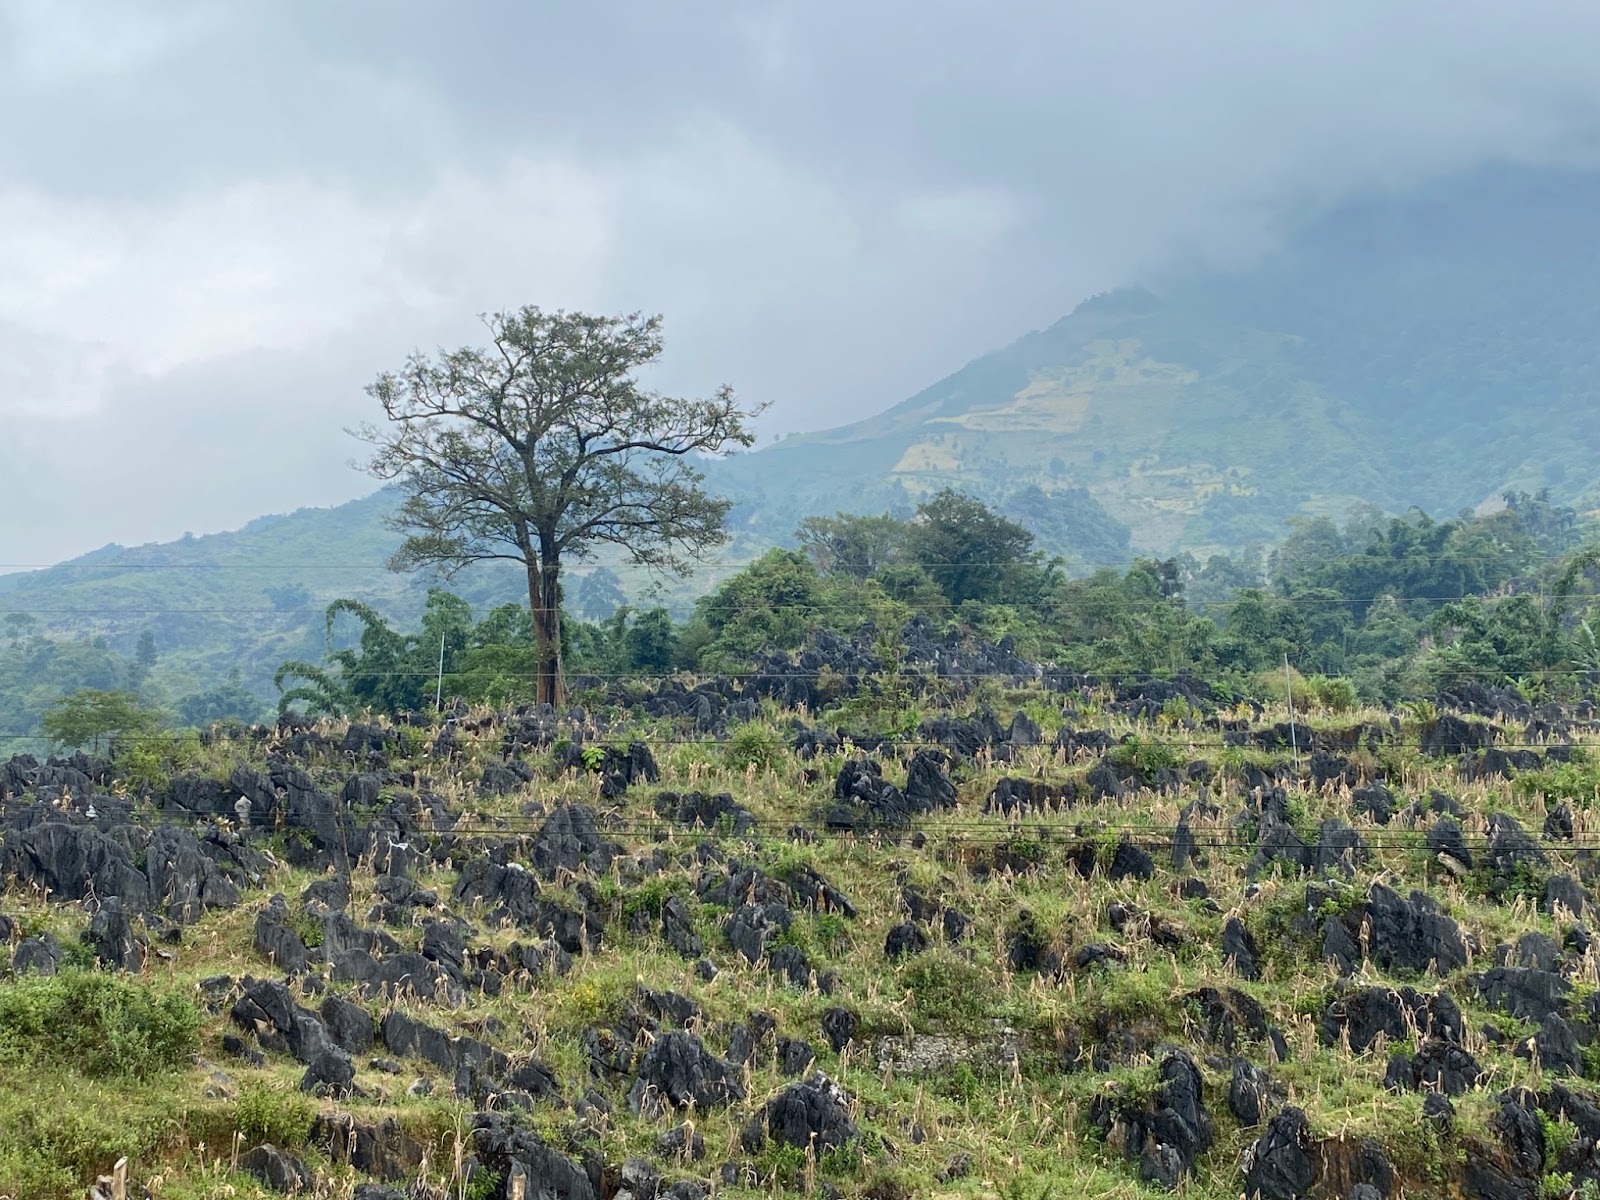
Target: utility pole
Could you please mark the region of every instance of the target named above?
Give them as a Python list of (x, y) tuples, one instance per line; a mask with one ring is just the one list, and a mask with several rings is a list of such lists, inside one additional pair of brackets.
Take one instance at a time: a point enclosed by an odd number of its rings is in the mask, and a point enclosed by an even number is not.
[(1286, 652), (1284, 658), (1284, 665), (1286, 689), (1286, 699), (1288, 704), (1291, 733), (1291, 744), (1294, 768), (1298, 775), (1298, 757), (1297, 728), (1292, 693), (1292, 678)]
[(439, 658), (438, 673), (436, 685), (436, 712), (442, 708), (442, 678), (445, 654), (446, 636), (442, 631)]

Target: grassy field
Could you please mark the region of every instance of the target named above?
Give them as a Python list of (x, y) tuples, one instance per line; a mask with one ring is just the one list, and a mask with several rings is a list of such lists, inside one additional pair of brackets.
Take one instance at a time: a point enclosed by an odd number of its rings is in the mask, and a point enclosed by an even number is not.
[[(1456, 871), (1425, 844), (1434, 815), (1375, 824), (1343, 781), (1313, 787), (1306, 753), (1223, 745), (1287, 718), (1271, 711), (1151, 724), (1122, 717), (1109, 697), (1073, 701), (1033, 689), (989, 695), (999, 712), (1041, 716), (1042, 743), (954, 763), (957, 803), (896, 830), (841, 830), (827, 820), (844, 753), (805, 760), (790, 752), (789, 714), (769, 711), (730, 740), (691, 737), (667, 723), (617, 719), (587, 745), (649, 741), (662, 776), (604, 800), (596, 773), (552, 770), (549, 750), (527, 755), (535, 780), (503, 796), (479, 793), (483, 765), (500, 762), (505, 723), (487, 711), (461, 721), (453, 760), (433, 756), (434, 731), (405, 731), (382, 767), (382, 804), (407, 806), (428, 792), (460, 821), (412, 873), (441, 902), (385, 929), (407, 951), (421, 946), (422, 920), (450, 913), (471, 926), (470, 947), (504, 950), (530, 932), (451, 898), (463, 862), (492, 851), (527, 860), (550, 812), (591, 805), (616, 853), (606, 871), (558, 872), (539, 893), (603, 921), (600, 947), (575, 956), (570, 974), (520, 977), (446, 1005), (359, 995), (319, 965), (290, 981), (308, 1008), (345, 993), (379, 1018), (397, 1009), (549, 1067), (561, 1093), (518, 1118), (564, 1153), (597, 1155), (611, 1171), (632, 1158), (652, 1159), (666, 1181), (700, 1179), (724, 1196), (794, 1193), (874, 1196), (1128, 1197), (1145, 1194), (1123, 1115), (1156, 1100), (1167, 1047), (1185, 1048), (1198, 1068), (1215, 1134), (1183, 1185), (1189, 1197), (1239, 1197), (1242, 1158), (1263, 1131), (1242, 1126), (1226, 1102), (1235, 1054), (1269, 1072), (1274, 1108), (1298, 1106), (1323, 1148), (1372, 1138), (1394, 1169), (1397, 1195), (1457, 1194), (1469, 1156), (1495, 1152), (1492, 1118), (1506, 1089), (1546, 1087), (1551, 1078), (1517, 1048), (1538, 1028), (1488, 1006), (1472, 980), (1501, 946), (1538, 932), (1559, 946), (1573, 1014), (1597, 988), (1596, 949), (1575, 950), (1569, 926), (1544, 910), (1546, 875), (1589, 876), (1597, 839), (1595, 732), (1580, 722), (1563, 737), (1573, 760), (1501, 778), (1466, 779), (1456, 757), (1427, 757), (1416, 746), (1430, 714), (1391, 725), (1389, 713), (1301, 714), (1300, 745), (1361, 725), (1382, 734), (1342, 758), (1359, 783), (1382, 779), (1399, 808), (1442, 792), (1461, 805), (1466, 843), (1482, 848), (1491, 814), (1508, 813), (1536, 838), (1558, 802), (1571, 806), (1574, 839), (1544, 844), (1547, 863), (1506, 878), (1487, 863)], [(49, 932), (64, 947), (60, 974), (0, 982), (0, 1197), (76, 1197), (120, 1156), (157, 1198), (269, 1196), (237, 1163), (263, 1140), (302, 1158), (318, 1195), (350, 1197), (366, 1179), (329, 1128), (397, 1123), (415, 1160), (390, 1184), (422, 1195), (499, 1196), (504, 1183), (472, 1168), (472, 1110), (448, 1072), (417, 1059), (374, 1070), (383, 1047), (355, 1058), (357, 1095), (332, 1100), (301, 1093), (302, 1063), (270, 1051), (256, 1067), (223, 1049), (234, 987), (202, 980), (275, 977), (255, 945), (256, 912), (280, 892), (314, 954), (322, 930), (302, 894), (320, 875), (287, 865), (294, 827), (254, 834), (275, 862), (234, 907), (209, 911), (171, 943), (156, 937), (138, 974), (98, 970), (83, 938), (87, 909), (14, 885), (0, 899), (15, 942)], [(744, 1100), (652, 1119), (629, 1111), (629, 1083), (593, 1069), (595, 1031), (627, 1027), (644, 990), (688, 996), (699, 1010), (687, 1026), (722, 1056), (736, 1026), (769, 1013), (775, 1038), (805, 1039), (820, 1070), (847, 1092), (860, 1137), (819, 1154), (773, 1141), (753, 1152), (740, 1139), (752, 1116), (793, 1083), (770, 1048), (736, 1067)], [(1383, 969), (1367, 958), (1346, 979), (1321, 959), (1321, 937), (1295, 932), (1313, 876), (1282, 860), (1261, 864), (1246, 782), (1253, 772), (1297, 778), (1286, 794), (1291, 826), (1313, 847), (1325, 819), (1351, 825), (1365, 846), (1316, 893), (1325, 915), (1360, 905), (1374, 881), (1429, 894), (1464, 931), (1471, 963), (1444, 975)], [(1384, 1088), (1388, 1057), (1416, 1043), (1381, 1037), (1360, 1054), (1318, 1032), (1336, 995), (1372, 985), (1448, 993), (1465, 1017), (1461, 1043), (1483, 1070), (1446, 1131), (1423, 1119), (1423, 1094)], [(820, 875), (848, 899), (855, 915), (793, 902), (793, 922), (766, 947), (796, 946), (815, 969), (808, 987), (738, 955), (725, 933), (730, 909), (705, 897), (715, 883), (750, 865), (777, 881)], [(658, 812), (661, 791), (726, 793), (755, 818), (748, 829), (688, 827)], [(1245, 1031), (1232, 1046), (1207, 1035), (1205, 988), (1253, 998), (1288, 1053)], [(186, 771), (219, 779), (291, 747), (285, 737), (212, 740)], [(1002, 777), (1078, 787), (1074, 803), (1007, 817), (986, 810)], [(660, 912), (671, 896), (685, 905), (716, 975), (662, 940)], [(1154, 777), (1171, 768), (1183, 783), (1092, 799), (1087, 776), (1101, 764)], [(335, 795), (354, 767), (339, 751), (312, 747), (297, 761)], [(1259, 952), (1257, 978), (1246, 978), (1221, 950), (1228, 919), (1242, 920)], [(362, 861), (350, 873), (349, 915), (367, 926), (379, 877)], [(1069, 753), (1051, 745), (1059, 726), (1106, 731), (1112, 750)], [(884, 944), (923, 905), (925, 950), (890, 960)], [(687, 1121), (706, 1146), (695, 1162), (662, 1153), (661, 1135)], [(838, 1006), (856, 1015), (854, 1036), (836, 1053), (821, 1032), (824, 1013)], [(1188, 819), (1199, 860), (1175, 871), (1170, 848), (1184, 808), (1200, 800)], [(1551, 1120), (1547, 1195), (1571, 1190), (1553, 1164), (1576, 1133)], [(1148, 851), (1154, 874), (1111, 878), (1124, 841)], [(909, 743), (879, 753), (886, 777), (902, 783)], [(159, 790), (138, 802), (143, 821), (173, 820)], [(1024, 928), (1044, 963), (1017, 964), (1015, 943)], [(12, 839), (33, 796), (4, 802)]]

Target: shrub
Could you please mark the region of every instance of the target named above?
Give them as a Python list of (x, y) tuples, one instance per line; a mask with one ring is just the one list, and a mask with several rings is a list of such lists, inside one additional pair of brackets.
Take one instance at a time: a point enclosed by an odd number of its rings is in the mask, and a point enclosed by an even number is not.
[(100, 972), (70, 969), (52, 977), (28, 976), (0, 987), (0, 1055), (23, 1062), (67, 1068), (97, 1078), (133, 1076), (142, 1079), (183, 1064), (198, 1048), (199, 1014), (191, 1000), (172, 991), (161, 991)]
[(234, 1121), (236, 1128), (249, 1144), (271, 1143), (285, 1149), (303, 1145), (308, 1139), (317, 1111), (315, 1103), (308, 1097), (298, 1092), (274, 1088), (260, 1083), (251, 1083), (242, 1088), (235, 1106)]
[(1182, 765), (1182, 759), (1172, 747), (1161, 741), (1147, 741), (1131, 734), (1126, 740), (1111, 748), (1107, 755), (1116, 766), (1136, 769), (1147, 778), (1153, 777), (1163, 769), (1173, 769)]
[(729, 770), (742, 771), (752, 767), (764, 772), (774, 770), (783, 757), (785, 749), (774, 731), (768, 727), (754, 723), (746, 723), (733, 728), (722, 750), (724, 764)]
[(1316, 704), (1329, 712), (1339, 714), (1351, 712), (1357, 707), (1359, 700), (1356, 685), (1348, 678), (1317, 675), (1306, 680), (1307, 689)]
[(186, 1123), (173, 1089), (128, 1087), (124, 1079), (99, 1083), (79, 1075), (20, 1067), (12, 1070), (0, 1063), (0, 1196), (45, 1200), (80, 1200), (87, 1192), (85, 1184), (122, 1157), (141, 1164), (183, 1140)]
[(911, 992), (917, 1013), (925, 1020), (936, 1022), (976, 1021), (984, 1015), (984, 999), (990, 992), (990, 984), (983, 971), (973, 964), (948, 952), (930, 951), (915, 958), (901, 970), (901, 982)]

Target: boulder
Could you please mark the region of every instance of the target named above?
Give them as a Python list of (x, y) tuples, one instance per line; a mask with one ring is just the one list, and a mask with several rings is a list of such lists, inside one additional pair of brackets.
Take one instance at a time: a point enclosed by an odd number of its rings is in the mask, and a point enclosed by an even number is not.
[(818, 913), (836, 913), (851, 919), (856, 917), (857, 911), (852, 902), (829, 881), (811, 866), (802, 864), (786, 873), (785, 882), (794, 900), (799, 906)]
[(534, 841), (530, 858), (533, 869), (546, 879), (554, 878), (558, 872), (577, 873), (584, 870), (600, 875), (607, 870), (620, 848), (601, 837), (597, 815), (591, 806), (579, 804), (562, 804), (550, 814)]
[(346, 1097), (352, 1092), (355, 1074), (353, 1061), (347, 1052), (335, 1046), (328, 1046), (318, 1052), (309, 1064), (299, 1086), (301, 1091), (321, 1096)]
[(25, 938), (16, 945), (12, 955), (12, 970), (19, 975), (30, 973), (49, 976), (57, 974), (61, 957), (61, 947), (53, 936), (47, 933), (39, 937)]
[(238, 1169), (258, 1179), (271, 1190), (287, 1194), (309, 1190), (313, 1181), (303, 1162), (270, 1144), (263, 1144), (255, 1147), (241, 1155), (238, 1161)]
[(1519, 1047), (1517, 1053), (1525, 1057), (1536, 1056), (1542, 1070), (1553, 1075), (1581, 1076), (1583, 1072), (1582, 1050), (1572, 1027), (1560, 1015), (1552, 1014), (1545, 1017), (1525, 1048)]
[(908, 766), (908, 775), (904, 795), (913, 812), (926, 813), (944, 810), (955, 806), (958, 792), (947, 771), (948, 759), (943, 752), (927, 748), (920, 748), (914, 752)]
[(1335, 818), (1322, 821), (1319, 826), (1316, 844), (1313, 849), (1313, 869), (1323, 875), (1337, 874), (1353, 875), (1355, 868), (1365, 862), (1368, 856), (1367, 846), (1359, 833), (1344, 822)]
[(1520, 867), (1541, 868), (1548, 866), (1547, 856), (1536, 840), (1526, 833), (1514, 817), (1507, 813), (1499, 812), (1490, 815), (1487, 821), (1487, 840), (1486, 855), (1489, 866), (1500, 878), (1507, 879), (1515, 877)]
[(82, 939), (91, 947), (97, 963), (118, 970), (137, 972), (143, 968), (149, 952), (148, 940), (133, 931), (128, 914), (120, 898), (113, 897), (104, 901), (91, 919)]
[(1424, 893), (1414, 890), (1406, 900), (1383, 884), (1374, 883), (1369, 890), (1365, 909), (1371, 958), (1383, 968), (1421, 972), (1433, 966), (1442, 976), (1466, 964), (1467, 948), (1460, 926), (1439, 908), (1437, 902)]
[(685, 958), (694, 959), (701, 957), (704, 949), (702, 941), (695, 929), (694, 920), (687, 903), (681, 896), (671, 895), (663, 902), (661, 913), (661, 934), (666, 943)]
[(1237, 917), (1230, 917), (1224, 925), (1222, 940), (1222, 952), (1224, 961), (1230, 963), (1241, 978), (1249, 980), (1259, 979), (1260, 974), (1255, 943), (1247, 928)]
[(1381, 783), (1373, 783), (1366, 786), (1354, 789), (1351, 794), (1351, 806), (1353, 813), (1368, 816), (1375, 824), (1386, 825), (1393, 819), (1396, 808), (1394, 793)]
[(1417, 1053), (1412, 1061), (1413, 1082), (1415, 1087), (1423, 1091), (1440, 1093), (1450, 1096), (1461, 1095), (1478, 1086), (1484, 1072), (1475, 1058), (1461, 1046), (1443, 1038), (1424, 1037), (1420, 1042)]
[(300, 1062), (309, 1064), (332, 1043), (327, 1030), (315, 1015), (297, 1004), (289, 990), (283, 983), (272, 981), (257, 981), (247, 977), (242, 982), (243, 994), (230, 1011), (230, 1018), (242, 1031), (253, 1032), (263, 1049), (289, 1053)]
[(119, 897), (128, 912), (143, 912), (151, 906), (148, 878), (135, 866), (133, 853), (126, 843), (92, 826), (50, 819), (39, 824), (10, 832), (0, 844), (0, 877), (13, 876), (20, 885), (32, 885), (49, 892), (55, 901), (82, 900), (92, 895), (101, 901)]
[(1270, 1100), (1270, 1082), (1267, 1072), (1240, 1057), (1234, 1057), (1232, 1064), (1228, 1094), (1229, 1110), (1242, 1127), (1248, 1128), (1261, 1124), (1266, 1117)]
[(660, 1174), (649, 1161), (641, 1158), (630, 1158), (624, 1162), (619, 1173), (617, 1190), (612, 1194), (612, 1200), (657, 1200), (661, 1184)]
[(309, 970), (310, 958), (309, 950), (299, 933), (290, 926), (290, 914), (284, 896), (280, 893), (274, 895), (268, 903), (257, 915), (255, 925), (255, 949), (277, 968), (289, 974), (300, 974)]
[(1520, 1020), (1540, 1023), (1548, 1016), (1560, 1014), (1566, 1006), (1570, 986), (1564, 978), (1551, 972), (1521, 967), (1495, 967), (1471, 980), (1484, 1002)]
[(1554, 916), (1563, 908), (1573, 919), (1581, 919), (1590, 906), (1582, 885), (1570, 876), (1563, 874), (1553, 874), (1546, 881), (1543, 911)]
[(675, 1127), (660, 1136), (656, 1143), (656, 1152), (661, 1158), (683, 1161), (702, 1161), (706, 1154), (706, 1143), (703, 1135), (691, 1125), (686, 1123)]
[(681, 1109), (692, 1104), (696, 1110), (703, 1110), (743, 1098), (745, 1093), (730, 1064), (710, 1053), (698, 1036), (682, 1031), (672, 1031), (657, 1036), (640, 1060), (635, 1080), (628, 1094), (630, 1111), (656, 1117), (669, 1109)]
[(657, 795), (654, 808), (658, 815), (678, 823), (722, 832), (736, 838), (743, 837), (756, 829), (758, 824), (756, 817), (748, 808), (736, 802), (730, 793), (709, 794), (698, 792), (683, 794), (665, 790)]
[(1204, 1104), (1204, 1083), (1192, 1058), (1184, 1050), (1168, 1049), (1159, 1068), (1160, 1084), (1146, 1105), (1134, 1108), (1112, 1097), (1097, 1105), (1096, 1122), (1107, 1130), (1115, 1119), (1126, 1128), (1125, 1153), (1130, 1160), (1138, 1160), (1140, 1179), (1175, 1190), (1182, 1176), (1192, 1172), (1196, 1160), (1214, 1141), (1214, 1123)]
[(1319, 1030), (1322, 1040), (1329, 1045), (1338, 1045), (1342, 1035), (1347, 1036), (1352, 1052), (1363, 1053), (1382, 1033), (1389, 1041), (1398, 1041), (1416, 1034), (1441, 1038), (1456, 1044), (1462, 1041), (1464, 1025), (1459, 1008), (1443, 990), (1431, 996), (1406, 986), (1395, 989), (1374, 986), (1354, 990), (1335, 997), (1324, 1011)]
[(930, 939), (920, 924), (914, 921), (908, 921), (891, 928), (886, 938), (884, 952), (886, 959), (895, 960), (921, 954), (929, 948)]
[(859, 1137), (859, 1129), (849, 1115), (850, 1097), (825, 1075), (818, 1073), (807, 1081), (787, 1086), (770, 1101), (751, 1129), (746, 1130), (745, 1146), (753, 1152), (766, 1136), (802, 1151), (814, 1148), (817, 1153), (845, 1145)]
[(788, 930), (794, 915), (784, 903), (770, 902), (763, 904), (749, 903), (742, 905), (733, 912), (726, 923), (725, 930), (731, 944), (748, 963), (757, 963), (767, 956), (767, 941)]
[(1303, 1111), (1291, 1105), (1269, 1119), (1262, 1135), (1246, 1152), (1244, 1167), (1244, 1195), (1252, 1200), (1301, 1200), (1309, 1191), (1317, 1172), (1313, 1141)]
[(594, 1178), (582, 1167), (550, 1146), (534, 1130), (517, 1125), (508, 1115), (497, 1112), (479, 1112), (474, 1115), (473, 1146), (479, 1161), (508, 1184), (513, 1178), (522, 1178), (529, 1186), (525, 1190), (531, 1200), (599, 1200), (598, 1173)]
[(847, 829), (860, 828), (903, 828), (909, 825), (918, 809), (897, 786), (883, 778), (881, 765), (875, 759), (859, 758), (844, 762), (835, 780), (834, 803), (826, 816), (830, 827)]
[(1265, 1010), (1255, 998), (1236, 988), (1219, 989), (1207, 986), (1187, 995), (1185, 1000), (1198, 1014), (1199, 1034), (1206, 1043), (1231, 1053), (1241, 1040), (1255, 1041), (1268, 1036)]
[(453, 890), (454, 897), (459, 903), (483, 903), (492, 921), (508, 920), (517, 925), (552, 938), (568, 953), (584, 952), (600, 945), (605, 926), (589, 908), (576, 911), (541, 895), (539, 883), (532, 873), (515, 862), (502, 863), (485, 856), (470, 861), (464, 866)]
[(152, 906), (178, 922), (189, 923), (199, 920), (205, 911), (236, 907), (241, 899), (239, 888), (204, 851), (192, 830), (162, 824), (151, 831), (150, 842), (145, 854), (145, 869)]
[(1150, 854), (1131, 840), (1127, 834), (1122, 834), (1113, 853), (1108, 873), (1112, 880), (1131, 878), (1143, 881), (1153, 878), (1155, 871), (1154, 860)]
[(802, 1039), (779, 1037), (777, 1047), (777, 1054), (779, 1073), (787, 1077), (793, 1077), (803, 1075), (809, 1071), (815, 1063), (816, 1055), (811, 1045)]
[(374, 1020), (368, 1010), (341, 997), (330, 994), (322, 1002), (319, 1013), (331, 1039), (336, 1046), (352, 1054), (367, 1053), (374, 1045)]
[(1475, 1144), (1469, 1146), (1463, 1179), (1465, 1194), (1483, 1200), (1533, 1200), (1540, 1195), (1540, 1184), (1545, 1172), (1545, 1143), (1540, 1114), (1520, 1097), (1509, 1092), (1499, 1096), (1500, 1108), (1490, 1119), (1490, 1125), (1500, 1143), (1498, 1149)]
[(318, 1116), (312, 1127), (310, 1141), (324, 1150), (333, 1162), (348, 1165), (363, 1173), (391, 1182), (415, 1177), (429, 1150), (427, 1140), (407, 1130), (394, 1115), (372, 1120), (361, 1120), (350, 1112), (334, 1110)]
[(821, 1017), (821, 1029), (831, 1048), (837, 1053), (850, 1043), (858, 1024), (858, 1019), (855, 1013), (847, 1009), (835, 1006), (826, 1010)]
[(1488, 747), (1493, 744), (1494, 732), (1492, 727), (1481, 723), (1469, 722), (1451, 713), (1442, 713), (1423, 730), (1419, 738), (1419, 747), (1422, 753), (1437, 757), (1457, 756)]
[(1474, 859), (1467, 845), (1460, 822), (1451, 817), (1442, 817), (1431, 826), (1426, 835), (1426, 846), (1432, 853), (1445, 855), (1469, 869), (1474, 865)]
[(1563, 802), (1547, 812), (1542, 831), (1543, 837), (1546, 841), (1572, 841), (1575, 835), (1574, 828), (1574, 814), (1570, 804)]

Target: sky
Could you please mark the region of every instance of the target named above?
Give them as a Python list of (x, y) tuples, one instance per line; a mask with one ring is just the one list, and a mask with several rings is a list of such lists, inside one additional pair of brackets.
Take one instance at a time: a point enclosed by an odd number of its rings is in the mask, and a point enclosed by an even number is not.
[(345, 501), (375, 486), (349, 464), (361, 448), (342, 430), (374, 414), (362, 387), (413, 351), (480, 341), (476, 314), (516, 306), (663, 313), (668, 351), (651, 384), (699, 395), (726, 381), (751, 404), (768, 403), (762, 437), (843, 423), (889, 406), (983, 353), (1059, 318), (1088, 294), (1179, 268), (1247, 262), (1327, 203), (1496, 161), (1592, 164), (1600, 138), (1600, 76), (1591, 67), (1600, 7), (1580, 0), (1351, 0), (1315, 5), (1266, 0), (943, 0), (528, 3), (524, 0), (0, 0), (0, 570), (56, 561), (113, 542), (136, 544), (235, 527), (260, 514)]

